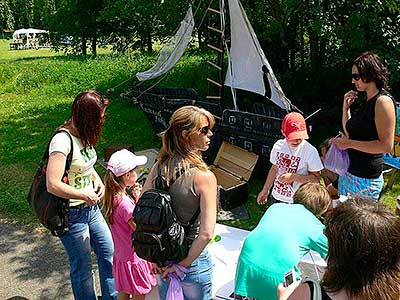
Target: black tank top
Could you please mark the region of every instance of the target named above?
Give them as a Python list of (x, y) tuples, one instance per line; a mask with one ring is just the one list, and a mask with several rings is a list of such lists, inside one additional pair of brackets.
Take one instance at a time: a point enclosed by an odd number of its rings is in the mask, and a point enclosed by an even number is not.
[[(377, 95), (362, 105), (359, 110), (355, 112), (346, 124), (346, 128), (349, 134), (349, 138), (353, 140), (366, 141), (371, 141), (379, 139), (375, 122), (375, 107), (378, 96), (384, 95), (388, 96), (394, 101), (393, 97), (387, 91), (380, 91)], [(353, 149), (348, 149), (348, 152), (350, 160), (350, 164), (348, 172), (358, 177), (373, 179), (377, 178), (381, 175), (383, 168), (383, 161), (382, 154), (371, 154)]]

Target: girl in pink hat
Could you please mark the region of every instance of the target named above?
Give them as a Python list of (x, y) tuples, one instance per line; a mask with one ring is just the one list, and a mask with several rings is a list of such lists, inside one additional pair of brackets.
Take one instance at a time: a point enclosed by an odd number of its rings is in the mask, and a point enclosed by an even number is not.
[[(112, 236), (114, 242), (113, 273), (115, 280), (115, 287), (118, 292), (118, 300), (128, 300), (131, 294), (133, 300), (145, 299), (145, 295), (151, 291), (152, 287), (156, 285), (155, 275), (151, 274), (152, 264), (138, 257), (131, 245), (131, 236), (136, 227), (132, 219), (132, 214), (136, 203), (141, 193), (141, 188), (140, 184), (136, 182), (137, 178), (136, 168), (146, 163), (148, 159), (144, 156), (137, 156), (125, 149), (116, 152), (111, 156), (107, 166), (107, 172), (105, 176), (105, 199), (103, 207), (104, 216), (110, 225)], [(126, 187), (133, 187), (132, 197), (126, 193)]]

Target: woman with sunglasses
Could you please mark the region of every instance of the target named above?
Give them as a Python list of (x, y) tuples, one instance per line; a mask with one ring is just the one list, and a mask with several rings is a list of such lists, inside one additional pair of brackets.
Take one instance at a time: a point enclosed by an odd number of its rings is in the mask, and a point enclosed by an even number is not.
[[(382, 154), (390, 152), (393, 146), (396, 119), (395, 110), (395, 103), (393, 98), (388, 91), (389, 73), (387, 69), (376, 54), (371, 52), (365, 52), (353, 62), (352, 71), (352, 82), (357, 90), (348, 92), (344, 95), (342, 119), (342, 124), (345, 134), (331, 141), (341, 149), (348, 149), (350, 161), (350, 165), (347, 173), (339, 178), (338, 191), (340, 195), (351, 196), (357, 196), (378, 200), (383, 186), (383, 159)], [(351, 111), (351, 106), (358, 97), (359, 92), (366, 93), (366, 100), (357, 111)]]
[[(206, 247), (213, 236), (216, 220), (217, 184), (215, 175), (210, 171), (202, 158), (202, 152), (208, 150), (212, 134), (211, 130), (215, 123), (213, 115), (204, 109), (193, 106), (184, 106), (175, 111), (171, 118), (169, 127), (162, 134), (162, 146), (157, 162), (153, 167), (143, 188), (143, 192), (155, 187), (155, 179), (160, 173), (165, 177), (171, 197), (173, 208), (180, 222), (186, 225), (200, 208), (200, 214), (188, 234), (188, 239), (191, 244), (187, 257), (176, 263), (188, 269), (186, 276), (181, 283), (185, 300), (207, 300), (212, 299), (212, 262)], [(168, 274), (177, 271), (173, 265), (163, 270), (162, 278), (158, 277), (159, 290), (161, 299), (165, 299), (169, 284)], [(159, 268), (155, 268), (154, 272), (160, 272)]]
[[(49, 150), (49, 158), (47, 170), (47, 188), (49, 192), (63, 198), (69, 199), (68, 226), (68, 232), (60, 238), (68, 255), (70, 264), (70, 278), (75, 300), (97, 300), (94, 284), (91, 255), (91, 247), (95, 252), (97, 256), (101, 289), (103, 300), (117, 299), (117, 293), (114, 288), (114, 281), (112, 273), (113, 243), (110, 231), (103, 217), (98, 204), (104, 195), (104, 186), (94, 167), (97, 157), (95, 147), (99, 139), (108, 102), (100, 93), (92, 90), (80, 93), (73, 102), (71, 116), (57, 129), (63, 131), (56, 134), (51, 140)], [(69, 134), (72, 139), (72, 160), (68, 175), (68, 183), (62, 182), (67, 157), (71, 150)]]

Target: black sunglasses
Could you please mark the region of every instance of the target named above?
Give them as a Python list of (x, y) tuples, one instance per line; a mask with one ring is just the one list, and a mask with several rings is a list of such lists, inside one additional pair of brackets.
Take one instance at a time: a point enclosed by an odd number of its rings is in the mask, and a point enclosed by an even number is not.
[(207, 135), (208, 133), (211, 129), (209, 125), (208, 125), (206, 126), (205, 126), (199, 129), (199, 132), (202, 134)]
[(356, 81), (360, 80), (361, 78), (360, 74), (356, 73), (353, 73), (351, 76), (351, 78), (355, 80)]

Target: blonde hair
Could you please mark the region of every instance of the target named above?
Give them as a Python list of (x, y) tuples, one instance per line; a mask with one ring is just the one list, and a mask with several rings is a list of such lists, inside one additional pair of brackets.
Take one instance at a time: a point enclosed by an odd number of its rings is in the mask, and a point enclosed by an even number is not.
[[(186, 140), (190, 140), (190, 137), (198, 132), (201, 127), (201, 122), (205, 117), (208, 121), (211, 129), (215, 124), (215, 119), (213, 115), (205, 109), (194, 106), (183, 106), (174, 112), (171, 118), (169, 126), (165, 131), (161, 133), (162, 139), (162, 147), (159, 154), (158, 159), (159, 164), (164, 166), (164, 172), (167, 182), (174, 176), (175, 167), (188, 169), (191, 164), (203, 171), (208, 170), (208, 167), (199, 154), (192, 150), (191, 146)], [(182, 134), (184, 130), (188, 131), (187, 139), (185, 139)]]
[(317, 217), (321, 217), (324, 216), (331, 206), (331, 198), (327, 189), (318, 183), (308, 182), (310, 183), (303, 184), (295, 193), (293, 197), (294, 203), (302, 204)]
[(105, 191), (104, 202), (103, 200), (102, 207), (103, 215), (109, 224), (113, 224), (112, 213), (113, 215), (114, 203), (114, 198), (117, 194), (122, 193), (124, 192), (124, 188), (122, 185), (121, 181), (121, 177), (117, 177), (109, 170), (108, 169), (104, 179)]

